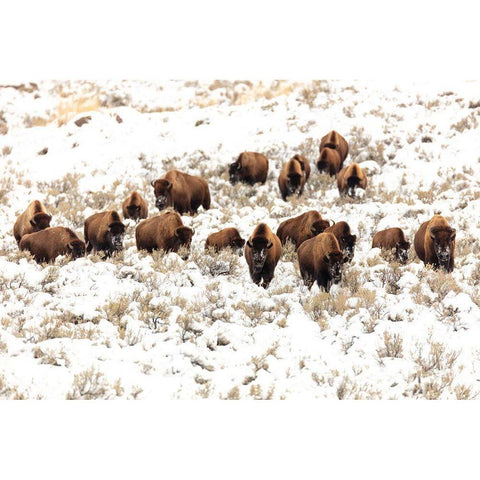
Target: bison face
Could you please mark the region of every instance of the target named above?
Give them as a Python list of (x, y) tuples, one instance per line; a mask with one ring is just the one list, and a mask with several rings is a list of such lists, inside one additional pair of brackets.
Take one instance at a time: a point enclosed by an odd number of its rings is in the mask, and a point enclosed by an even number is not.
[(242, 255), (242, 252), (245, 244), (245, 240), (241, 238), (237, 238), (230, 243), (230, 247), (240, 256)]
[(398, 242), (396, 245), (396, 253), (395, 253), (397, 261), (398, 261), (403, 264), (407, 263), (408, 257), (408, 252), (410, 247), (410, 243), (408, 242)]
[(296, 173), (292, 173), (287, 176), (286, 188), (287, 190), (287, 195), (291, 195), (297, 191), (299, 189), (302, 177), (301, 175)]
[(85, 256), (85, 243), (80, 240), (74, 240), (68, 244), (67, 247), (69, 253), (73, 260)]
[(140, 213), (141, 207), (138, 205), (129, 205), (131, 206), (127, 206), (127, 210), (129, 218), (136, 220), (138, 220), (140, 217)]
[(156, 199), (155, 204), (158, 209), (162, 210), (171, 205), (171, 192), (173, 184), (167, 180), (163, 179), (159, 179), (151, 183), (154, 188), (154, 192)]
[(177, 252), (181, 247), (185, 247), (182, 249), (184, 253), (180, 256), (183, 260), (187, 260), (189, 256), (189, 251), (191, 244), (192, 239), (194, 232), (194, 230), (188, 227), (183, 227), (176, 228), (175, 233), (175, 239), (173, 251)]
[(356, 235), (346, 235), (341, 237), (341, 239), (342, 249), (345, 255), (348, 262), (350, 262), (353, 260), (356, 242)]
[(264, 238), (254, 238), (251, 242), (247, 240), (247, 247), (251, 249), (252, 253), (253, 271), (257, 273), (261, 272), (264, 266), (267, 256), (268, 250), (273, 246), (273, 242), (269, 242)]
[(332, 283), (337, 284), (341, 281), (343, 265), (348, 259), (340, 252), (330, 252), (324, 256), (324, 261), (328, 266), (328, 273)]
[(120, 222), (114, 222), (109, 224), (107, 236), (107, 240), (111, 247), (113, 251), (118, 251), (123, 249), (123, 243), (125, 231), (125, 226)]
[(318, 220), (314, 222), (313, 222), (310, 228), (312, 234), (315, 236), (319, 235), (320, 233), (324, 232), (324, 230), (330, 226), (330, 225), (329, 221), (325, 220)]
[(239, 162), (235, 162), (229, 165), (229, 174), (230, 182), (233, 184), (237, 183), (242, 180), (241, 179), (240, 173), (241, 169), (241, 165)]
[(449, 265), (454, 242), (456, 234), (456, 230), (452, 228), (448, 227), (432, 227), (430, 230), (430, 236), (433, 242), (434, 248), (435, 253), (438, 259), (440, 266), (448, 270)]
[(36, 232), (50, 227), (51, 216), (45, 213), (38, 213), (34, 215), (34, 216), (30, 221), (31, 226), (33, 227), (33, 231)]

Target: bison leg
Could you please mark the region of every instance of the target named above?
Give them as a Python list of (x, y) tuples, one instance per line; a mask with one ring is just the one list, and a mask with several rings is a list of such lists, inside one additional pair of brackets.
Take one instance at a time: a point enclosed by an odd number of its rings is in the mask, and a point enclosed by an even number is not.
[(262, 279), (262, 273), (260, 272), (252, 272), (250, 273), (252, 281), (256, 284), (259, 285)]

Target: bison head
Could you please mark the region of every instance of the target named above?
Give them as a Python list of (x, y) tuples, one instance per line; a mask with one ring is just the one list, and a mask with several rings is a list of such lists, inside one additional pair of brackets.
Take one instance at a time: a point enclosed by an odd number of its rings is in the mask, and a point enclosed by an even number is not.
[(238, 161), (237, 161), (229, 165), (229, 174), (230, 182), (233, 184), (237, 183), (242, 180), (241, 179), (240, 172), (242, 167), (240, 162)]
[(123, 249), (123, 243), (125, 231), (125, 225), (121, 222), (113, 222), (108, 225), (107, 240), (110, 246), (113, 251), (118, 251)]
[(455, 239), (456, 234), (456, 230), (450, 227), (433, 227), (429, 229), (429, 235), (433, 242), (434, 250), (436, 256), (437, 256), (440, 266), (448, 271), (453, 248), (453, 243)]
[(245, 244), (245, 240), (240, 237), (238, 237), (230, 242), (230, 246), (232, 249), (233, 250), (237, 252), (240, 257), (241, 255)]
[(171, 182), (165, 179), (159, 179), (155, 181), (152, 181), (151, 185), (153, 186), (154, 190), (154, 194), (156, 199), (155, 203), (156, 207), (160, 210), (164, 209), (172, 204), (171, 199), (171, 192), (173, 185)]
[(252, 251), (253, 270), (256, 273), (260, 272), (263, 268), (266, 260), (268, 251), (274, 244), (263, 237), (256, 237), (246, 242), (247, 247), (251, 249)]
[(357, 235), (344, 235), (340, 237), (340, 240), (341, 248), (345, 255), (347, 261), (349, 262), (353, 260), (356, 242), (357, 237), (355, 236)]
[(74, 260), (81, 257), (85, 256), (85, 244), (83, 241), (79, 240), (72, 240), (67, 246), (68, 252), (69, 254)]
[(395, 256), (398, 262), (404, 264), (407, 262), (408, 258), (408, 252), (410, 247), (410, 243), (406, 241), (402, 241), (397, 243), (396, 246)]
[(128, 217), (132, 219), (137, 220), (140, 218), (140, 214), (141, 206), (137, 205), (130, 205), (126, 207), (128, 213)]
[(330, 225), (329, 221), (325, 220), (317, 220), (311, 224), (310, 230), (313, 235), (316, 236), (323, 232), (324, 232), (324, 230), (330, 226)]
[(341, 251), (333, 251), (325, 255), (323, 260), (327, 264), (328, 268), (328, 272), (332, 283), (336, 284), (341, 281), (343, 265), (347, 260), (347, 257), (343, 255)]
[(181, 247), (185, 247), (183, 250), (185, 251), (181, 256), (183, 260), (187, 260), (189, 255), (188, 251), (190, 248), (192, 239), (194, 232), (194, 230), (188, 227), (182, 226), (175, 229), (175, 235), (173, 251), (177, 252)]
[(33, 227), (33, 231), (36, 232), (50, 227), (51, 216), (45, 213), (36, 213), (30, 221), (31, 226)]
[(297, 173), (291, 173), (287, 175), (287, 181), (286, 183), (287, 195), (291, 195), (296, 192), (299, 188), (301, 183), (302, 175), (301, 175)]

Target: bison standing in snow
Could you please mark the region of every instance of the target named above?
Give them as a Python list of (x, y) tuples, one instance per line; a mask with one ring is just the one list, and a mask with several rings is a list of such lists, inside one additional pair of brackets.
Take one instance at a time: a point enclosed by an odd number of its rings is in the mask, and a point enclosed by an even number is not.
[(319, 149), (321, 153), (324, 148), (328, 148), (334, 150), (336, 150), (339, 154), (341, 165), (345, 160), (349, 152), (348, 144), (343, 136), (333, 130), (324, 136), (321, 140)]
[(408, 251), (410, 247), (410, 243), (406, 241), (404, 233), (402, 229), (397, 227), (394, 227), (377, 232), (373, 237), (372, 248), (379, 248), (385, 251), (394, 251), (394, 257), (399, 262), (405, 264), (408, 258)]
[(146, 219), (148, 216), (148, 206), (146, 201), (137, 191), (133, 191), (125, 200), (122, 205), (122, 211), (124, 219), (134, 219), (132, 220)]
[(367, 178), (365, 172), (363, 171), (358, 163), (352, 163), (346, 167), (342, 168), (338, 174), (337, 179), (337, 184), (340, 195), (348, 195), (353, 198), (355, 195), (355, 190), (357, 187), (365, 190), (367, 185)]
[(14, 225), (14, 236), (18, 245), (23, 235), (40, 231), (49, 227), (52, 217), (47, 212), (42, 202), (35, 200), (29, 204), (27, 208), (17, 219)]
[(125, 226), (121, 221), (119, 214), (113, 210), (97, 213), (87, 218), (84, 224), (84, 235), (87, 251), (104, 251), (108, 257), (118, 251), (123, 250), (123, 242), (125, 231)]
[(266, 181), (268, 172), (268, 160), (265, 155), (255, 152), (244, 152), (239, 155), (238, 159), (229, 166), (229, 172), (230, 182), (233, 184), (240, 182), (247, 183), (251, 185), (259, 182), (263, 184)]
[(216, 232), (209, 235), (205, 243), (205, 249), (213, 248), (217, 253), (222, 249), (230, 247), (234, 250), (238, 250), (244, 248), (245, 241), (240, 235), (239, 231), (235, 228), (229, 227)]
[(278, 183), (283, 200), (286, 201), (287, 197), (296, 193), (300, 196), (303, 192), (304, 186), (310, 175), (310, 165), (308, 160), (299, 154), (295, 155), (283, 166), (278, 179)]

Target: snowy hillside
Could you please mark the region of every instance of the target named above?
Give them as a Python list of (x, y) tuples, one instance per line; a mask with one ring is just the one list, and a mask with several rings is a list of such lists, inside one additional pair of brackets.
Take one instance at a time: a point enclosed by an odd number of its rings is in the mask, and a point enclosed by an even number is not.
[[(45, 82), (20, 88), (0, 87), (0, 398), (277, 399), (289, 398), (436, 399), (475, 398), (479, 393), (480, 367), (480, 128), (480, 83), (378, 85), (366, 82), (161, 82), (118, 82)], [(209, 182), (213, 207), (194, 216), (183, 215), (183, 223), (195, 229), (190, 258), (185, 262), (176, 254), (138, 252), (135, 246), (135, 223), (129, 219), (124, 252), (108, 260), (93, 254), (72, 262), (60, 257), (52, 266), (37, 265), (28, 254), (19, 251), (12, 233), (15, 220), (33, 199), (41, 200), (53, 216), (52, 226), (69, 226), (83, 238), (83, 220), (93, 213), (113, 208), (121, 212), (122, 201), (136, 188), (149, 201), (149, 217), (157, 215), (151, 182), (173, 168), (205, 178)], [(265, 221), (275, 232), (282, 221), (312, 209), (319, 210), (324, 218), (347, 221), (358, 240), (354, 261), (345, 268), (343, 281), (328, 294), (303, 286), (293, 248), (286, 248), (267, 291), (252, 283), (244, 257), (223, 253), (212, 257), (203, 252), (208, 234), (231, 225), (247, 239), (257, 224)], [(368, 173), (370, 185), (360, 199), (340, 199), (334, 178), (319, 174), (315, 166), (320, 138), (333, 129), (344, 135), (351, 149), (346, 164), (357, 160)], [(423, 266), (413, 250), (413, 234), (438, 211), (457, 229), (455, 270), (449, 275)], [(244, 150), (263, 152), (271, 162), (267, 182), (262, 186), (230, 185), (227, 166)], [(302, 198), (282, 201), (277, 182), (280, 167), (296, 153), (307, 156), (313, 169)], [(406, 266), (390, 263), (370, 246), (374, 232), (399, 225), (412, 243), (409, 262)], [(89, 122), (78, 128), (74, 120), (90, 115)]]

